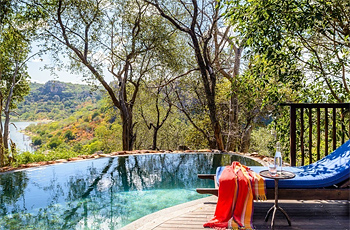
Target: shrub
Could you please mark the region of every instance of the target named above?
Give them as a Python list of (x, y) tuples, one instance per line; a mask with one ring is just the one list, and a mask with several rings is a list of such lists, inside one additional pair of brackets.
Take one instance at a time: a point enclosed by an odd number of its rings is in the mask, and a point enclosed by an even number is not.
[(73, 131), (69, 130), (65, 132), (64, 137), (67, 141), (72, 140), (76, 139), (75, 138), (75, 137), (72, 132)]
[(34, 146), (38, 146), (42, 144), (42, 140), (41, 137), (33, 137), (32, 140), (32, 142)]
[(28, 163), (33, 162), (32, 155), (30, 152), (24, 152), (16, 156), (16, 160), (18, 164), (24, 164)]
[(269, 128), (261, 127), (260, 128), (253, 130), (252, 134), (251, 135), (251, 142), (249, 150), (249, 152), (257, 152), (262, 155), (269, 156), (274, 156), (275, 137), (271, 134), (271, 130)]
[(54, 149), (58, 147), (62, 142), (62, 141), (55, 137), (56, 138), (52, 138), (48, 144), (48, 146), (50, 149)]
[(84, 151), (88, 152), (86, 153), (92, 154), (98, 151), (102, 150), (103, 143), (101, 141), (97, 140), (95, 140), (95, 141), (89, 144), (84, 146)]
[(83, 147), (81, 143), (77, 143), (73, 145), (75, 146), (72, 147), (72, 151), (77, 152), (81, 152), (81, 151)]

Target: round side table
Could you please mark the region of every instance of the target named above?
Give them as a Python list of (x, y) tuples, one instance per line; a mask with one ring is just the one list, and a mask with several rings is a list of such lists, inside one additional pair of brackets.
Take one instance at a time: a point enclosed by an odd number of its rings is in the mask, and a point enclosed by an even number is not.
[(269, 171), (270, 170), (264, 170), (259, 173), (260, 175), (261, 176), (267, 178), (274, 179), (275, 185), (275, 202), (273, 206), (269, 209), (266, 215), (265, 219), (266, 223), (271, 213), (272, 212), (273, 212), (272, 216), (271, 225), (271, 229), (274, 229), (274, 223), (276, 211), (279, 210), (283, 213), (287, 220), (289, 225), (291, 226), (291, 222), (289, 217), (285, 211), (278, 205), (278, 181), (281, 179), (291, 179), (295, 177), (295, 174), (291, 172), (287, 171), (277, 172), (277, 174), (276, 175), (272, 175)]

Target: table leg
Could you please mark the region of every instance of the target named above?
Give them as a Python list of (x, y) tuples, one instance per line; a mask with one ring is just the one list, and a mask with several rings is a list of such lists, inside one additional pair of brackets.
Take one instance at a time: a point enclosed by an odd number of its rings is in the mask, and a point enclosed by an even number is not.
[(275, 206), (273, 205), (268, 211), (265, 217), (265, 222), (267, 222), (269, 217)]
[(289, 217), (285, 211), (280, 207), (279, 208), (278, 201), (278, 179), (275, 179), (275, 202), (273, 206), (269, 209), (265, 217), (265, 222), (267, 222), (269, 217), (272, 211), (271, 229), (275, 229), (274, 228), (275, 217), (277, 210), (279, 210), (283, 213), (286, 218), (288, 222), (289, 226), (291, 226), (291, 222)]
[(279, 206), (279, 210), (283, 213), (286, 218), (288, 222), (289, 226), (291, 226), (291, 222), (289, 217), (287, 213), (280, 207)]
[(277, 207), (274, 207), (274, 209), (271, 222), (271, 229), (273, 230), (274, 228), (275, 219), (275, 215), (277, 210)]

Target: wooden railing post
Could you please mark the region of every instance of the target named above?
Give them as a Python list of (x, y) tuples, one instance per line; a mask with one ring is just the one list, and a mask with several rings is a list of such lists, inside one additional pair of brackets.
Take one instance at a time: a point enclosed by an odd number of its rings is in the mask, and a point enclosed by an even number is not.
[(333, 122), (332, 126), (333, 124), (332, 128), (333, 127), (332, 131), (333, 147), (333, 152), (336, 148), (336, 108), (333, 108), (333, 116), (332, 118)]
[(305, 161), (304, 154), (305, 154), (304, 147), (304, 108), (300, 108), (300, 117), (301, 115), (300, 120), (301, 124), (300, 137), (300, 142), (301, 158), (301, 165), (304, 165), (305, 164), (304, 159)]
[[(329, 152), (329, 141), (332, 141), (332, 149), (335, 150), (340, 142), (344, 144), (346, 134), (350, 139), (350, 117), (348, 120), (349, 126), (345, 128), (345, 115), (347, 111), (350, 115), (350, 103), (300, 103), (302, 104), (294, 103), (284, 103), (280, 106), (290, 106), (290, 162), (291, 166), (296, 166), (297, 158), (297, 150), (300, 150), (301, 158), (300, 156), (301, 166), (305, 164), (305, 145), (306, 143), (309, 151), (308, 154), (309, 164), (313, 162), (313, 157), (318, 160), (324, 156), (327, 156)], [(300, 134), (299, 131), (297, 136), (296, 110), (300, 108)], [(324, 153), (321, 154), (321, 134), (324, 133), (324, 140), (325, 144)], [(308, 127), (305, 128), (304, 123), (304, 109), (308, 116)], [(313, 140), (313, 124), (317, 125), (316, 130), (316, 144)], [(321, 114), (323, 119), (323, 117), (321, 109), (324, 109), (324, 127), (321, 128)], [(312, 112), (316, 108), (316, 121), (313, 121), (313, 116)], [(309, 135), (306, 137), (305, 133), (308, 128)], [(337, 117), (340, 111), (342, 117)], [(337, 130), (342, 132), (337, 136)], [(312, 149), (314, 148), (316, 149), (314, 155)], [(337, 121), (342, 123), (336, 125)], [(329, 127), (331, 122), (333, 125)], [(332, 112), (327, 109), (332, 109)], [(340, 110), (336, 111), (338, 107)], [(331, 116), (331, 121), (329, 123), (330, 118)], [(297, 137), (298, 139), (298, 146), (297, 143)], [(330, 136), (331, 140), (328, 140)], [(348, 131), (345, 129), (348, 128)], [(308, 140), (308, 143), (305, 141)]]
[(328, 108), (325, 108), (325, 156), (329, 155), (328, 154)]
[(291, 106), (290, 109), (290, 162), (291, 166), (296, 166), (296, 110), (294, 106)]
[(320, 134), (320, 108), (317, 108), (317, 143), (316, 141), (317, 145), (316, 148), (317, 156), (317, 160), (320, 160), (320, 141), (321, 143)]
[(344, 144), (345, 140), (345, 129), (344, 120), (345, 122), (344, 115), (344, 108), (341, 108), (341, 131), (342, 129), (341, 136), (341, 143)]
[(309, 108), (309, 164), (313, 163), (312, 162), (312, 124), (313, 126), (312, 119), (312, 108)]

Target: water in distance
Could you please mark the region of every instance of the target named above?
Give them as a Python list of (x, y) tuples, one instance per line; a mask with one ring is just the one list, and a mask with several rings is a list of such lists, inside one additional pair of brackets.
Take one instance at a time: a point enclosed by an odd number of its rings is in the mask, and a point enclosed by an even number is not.
[(1, 202), (0, 229), (118, 229), (141, 217), (167, 207), (205, 197), (195, 192), (196, 187), (215, 187), (211, 180), (201, 180), (197, 178), (197, 173), (215, 173), (217, 166), (228, 165), (233, 161), (238, 161), (246, 165), (259, 165), (257, 162), (237, 155), (204, 153), (205, 154), (160, 154), (121, 156), (112, 158), (104, 158), (53, 165), (14, 172), (0, 174), (0, 196)]
[(23, 133), (23, 130), (28, 126), (31, 124), (35, 124), (38, 122), (11, 122), (10, 126), (9, 124), (10, 134), (10, 139), (16, 144), (16, 148), (22, 152), (28, 151), (30, 152), (34, 152), (35, 150), (32, 145), (32, 142), (31, 137), (28, 136)]

